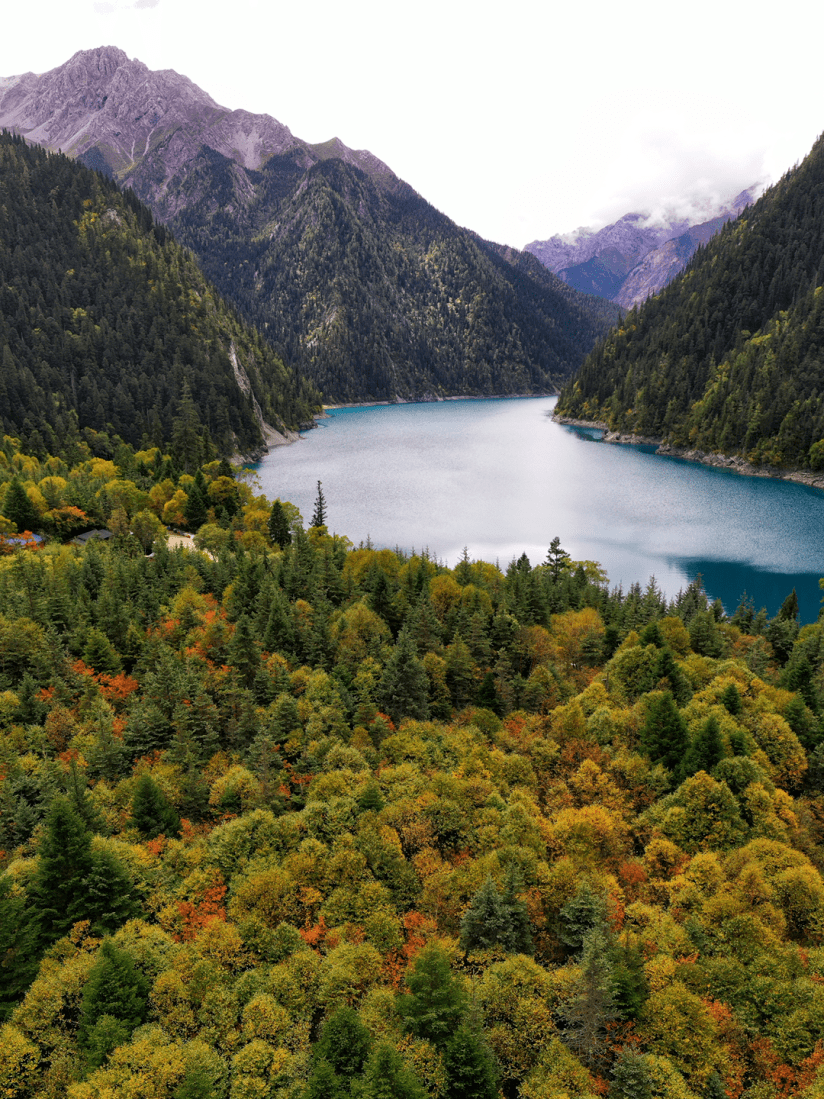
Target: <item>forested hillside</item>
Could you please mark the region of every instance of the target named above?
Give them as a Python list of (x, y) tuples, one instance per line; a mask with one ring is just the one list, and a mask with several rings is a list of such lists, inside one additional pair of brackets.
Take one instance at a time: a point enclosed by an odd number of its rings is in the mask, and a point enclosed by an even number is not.
[(263, 449), (266, 424), (280, 430), (306, 419), (319, 404), (318, 391), (285, 367), (264, 340), (224, 302), (204, 277), (190, 253), (178, 246), (131, 192), (121, 194), (114, 183), (63, 156), (24, 143), (21, 139), (0, 134), (0, 427), (25, 439), (36, 452), (65, 450), (86, 429), (117, 436), (138, 447), (142, 441), (168, 445), (173, 440), (189, 462), (207, 459), (214, 453), (252, 452)]
[[(310, 529), (288, 502), (266, 500), (225, 461), (181, 474), (171, 454), (122, 446), (113, 462), (78, 443), (74, 463), (27, 453), (8, 437), (0, 450), (0, 526), (56, 532), (73, 523), (106, 525), (115, 535), (106, 544), (5, 547), (0, 574), (0, 1093), (8, 1099), (384, 1099), (596, 1099), (775, 1099), (824, 1097), (824, 622), (799, 629), (792, 593), (774, 620), (744, 604), (730, 620), (693, 585), (670, 605), (654, 586), (612, 592), (596, 565), (571, 562), (556, 538), (535, 569), (523, 555), (505, 570), (466, 558), (450, 569), (427, 557), (352, 545), (321, 522), (335, 510), (320, 494)], [(195, 546), (169, 549), (162, 520), (190, 527)]]
[(329, 401), (550, 392), (567, 378), (618, 314), (614, 306), (571, 290), (529, 255), (491, 245), (456, 225), (395, 177), (383, 183), (340, 159), (328, 159), (307, 168), (298, 154), (274, 156), (257, 172), (247, 171), (242, 182), (232, 160), (206, 149), (197, 162), (171, 181), (168, 222), (180, 240), (190, 246), (220, 290), (256, 324), (284, 357), (311, 378)]
[(682, 276), (624, 320), (587, 358), (578, 377), (563, 390), (557, 411), (574, 417), (606, 421), (612, 428), (663, 438), (676, 445), (740, 455), (757, 464), (817, 469), (824, 465), (824, 326), (821, 321), (824, 274), (824, 141), (819, 140), (808, 157), (734, 223), (730, 223), (698, 253)]

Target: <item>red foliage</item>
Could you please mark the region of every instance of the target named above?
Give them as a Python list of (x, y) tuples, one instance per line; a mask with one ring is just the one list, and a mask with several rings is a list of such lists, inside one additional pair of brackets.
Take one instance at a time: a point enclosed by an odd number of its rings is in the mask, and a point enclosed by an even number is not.
[(220, 881), (205, 889), (199, 899), (194, 903), (186, 901), (178, 902), (178, 908), (183, 924), (183, 931), (174, 937), (179, 941), (190, 941), (196, 938), (200, 931), (206, 926), (215, 920), (226, 920), (226, 910), (224, 902), (227, 887)]
[(111, 703), (122, 702), (140, 687), (137, 680), (121, 672), (113, 677), (103, 673), (95, 677), (101, 685), (102, 695)]

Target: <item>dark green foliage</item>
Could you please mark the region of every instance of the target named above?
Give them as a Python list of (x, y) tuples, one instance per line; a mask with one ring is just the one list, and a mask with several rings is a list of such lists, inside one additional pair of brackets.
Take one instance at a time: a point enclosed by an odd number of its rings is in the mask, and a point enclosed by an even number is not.
[(634, 1049), (628, 1047), (621, 1052), (614, 1065), (610, 1090), (610, 1096), (614, 1096), (618, 1099), (653, 1099), (653, 1085), (651, 1073), (644, 1056)]
[(42, 942), (47, 945), (66, 934), (74, 923), (87, 917), (86, 883), (92, 869), (91, 838), (81, 819), (65, 797), (59, 796), (53, 800), (46, 818), (46, 829), (39, 850), (38, 868), (33, 887), (33, 894), (39, 917), (39, 931)]
[(610, 937), (603, 926), (595, 926), (585, 936), (580, 960), (581, 974), (577, 995), (560, 1006), (563, 1040), (581, 1059), (590, 1068), (598, 1067), (605, 1060), (608, 1040), (608, 1027), (617, 1017), (615, 976), (612, 962)]
[(6, 494), (2, 502), (2, 514), (9, 520), (15, 524), (18, 532), (40, 530), (37, 512), (20, 481), (17, 477), (13, 477), (6, 490)]
[[(266, 333), (278, 351), (331, 400), (411, 398), (434, 394), (501, 394), (551, 391), (553, 380), (567, 377), (618, 314), (614, 305), (574, 292), (529, 254), (490, 244), (454, 224), (389, 172), (368, 175), (333, 155), (307, 168), (293, 150), (271, 157), (259, 172), (246, 172), (243, 193), (237, 193), (237, 165), (212, 151), (176, 187), (171, 225), (177, 237), (194, 251), (223, 294)], [(153, 179), (138, 172), (132, 183), (140, 194), (157, 194)], [(156, 208), (162, 217), (173, 209), (165, 205)]]
[(396, 722), (407, 716), (422, 720), (429, 716), (428, 697), (428, 680), (424, 666), (418, 657), (416, 649), (407, 629), (403, 628), (399, 636), (395, 648), (385, 667), (378, 689), (377, 697), (380, 707)]
[(79, 1016), (78, 1043), (85, 1052), (90, 1068), (100, 1065), (113, 1047), (126, 1041), (133, 1030), (144, 1021), (148, 1007), (149, 981), (135, 965), (129, 954), (116, 946), (107, 938), (102, 944), (96, 961), (83, 991)]
[(450, 1099), (494, 1099), (498, 1096), (497, 1079), (493, 1057), (478, 1035), (462, 1025), (444, 1048), (444, 1067), (447, 1078), (447, 1093)]
[(689, 737), (685, 721), (677, 707), (673, 696), (668, 690), (652, 697), (648, 705), (644, 723), (640, 731), (640, 745), (653, 762), (660, 762), (670, 770), (676, 771), (680, 765), (689, 744)]
[(414, 1075), (405, 1065), (400, 1056), (392, 1046), (387, 1043), (382, 1043), (375, 1048), (367, 1063), (360, 1091), (361, 1099), (424, 1099), (426, 1094)]
[[(278, 427), (308, 419), (319, 398), (312, 386), (291, 374), (260, 336), (246, 325), (210, 288), (192, 257), (165, 233), (154, 232), (151, 216), (130, 191), (121, 195), (115, 184), (74, 161), (1, 134), (0, 149), (0, 431), (30, 441), (33, 452), (56, 451), (72, 446), (84, 435), (101, 447), (117, 436), (139, 447), (144, 437), (172, 443), (185, 468), (194, 467), (214, 456), (214, 446), (227, 453), (260, 449), (263, 440), (253, 404), (239, 389), (230, 358), (230, 350), (247, 374), (254, 397), (267, 421)], [(16, 511), (26, 529), (35, 525), (29, 512)], [(17, 488), (7, 506), (26, 508)]]
[(606, 919), (606, 900), (603, 893), (594, 891), (588, 882), (584, 881), (579, 888), (575, 896), (561, 908), (559, 915), (558, 937), (571, 953), (576, 953), (582, 950), (586, 937), (593, 928), (604, 926)]
[(483, 885), (473, 898), (461, 921), (461, 932), (460, 943), (466, 954), (479, 950), (489, 949), (499, 946), (508, 952), (532, 954), (532, 941), (529, 921), (525, 906), (515, 895), (514, 881), (508, 880), (504, 895), (500, 894), (491, 877), (487, 876)]
[(105, 850), (92, 854), (92, 865), (85, 882), (86, 894), (85, 904), (86, 916), (91, 920), (93, 933), (99, 936), (111, 934), (126, 922), (141, 915), (142, 908), (129, 875), (115, 856)]
[(718, 722), (714, 715), (711, 715), (692, 739), (680, 765), (677, 769), (679, 778), (683, 779), (701, 770), (711, 774), (716, 765), (726, 756)]
[(337, 1010), (325, 1023), (319, 1039), (313, 1049), (313, 1060), (317, 1063), (327, 1063), (339, 1077), (351, 1078), (360, 1074), (369, 1055), (372, 1040), (369, 1032), (360, 1021), (356, 1012), (350, 1007), (344, 1007)]
[(279, 500), (275, 500), (272, 506), (268, 522), (268, 529), (270, 537), (273, 543), (284, 549), (291, 543), (291, 534), (286, 516), (283, 508)]
[(320, 1060), (314, 1066), (308, 1079), (306, 1088), (303, 1094), (303, 1099), (345, 1099), (350, 1093), (346, 1084), (335, 1072), (331, 1065), (324, 1060)]
[(144, 772), (139, 779), (132, 798), (132, 822), (144, 838), (151, 839), (163, 834), (169, 837), (177, 836), (180, 829), (180, 820), (164, 793), (148, 773)]
[(86, 635), (86, 643), (83, 650), (83, 661), (98, 674), (102, 673), (113, 676), (122, 671), (122, 665), (116, 650), (106, 635), (96, 628), (91, 628)]
[(311, 525), (313, 527), (326, 527), (326, 506), (325, 497), (322, 490), (322, 484), (320, 480), (317, 483), (317, 495)]
[(36, 916), (26, 907), (25, 897), (13, 894), (11, 877), (3, 874), (0, 878), (0, 1024), (5, 1022), (16, 1004), (20, 1000), (36, 974), (38, 965)]
[(417, 1037), (425, 1039), (442, 1048), (446, 1044), (462, 1021), (466, 1008), (466, 998), (461, 988), (452, 975), (447, 954), (436, 944), (424, 948), (416, 957), (412, 973), (406, 979), (410, 991), (397, 998), (397, 1009), (407, 1029)]
[(182, 1082), (173, 1094), (173, 1099), (218, 1099), (223, 1094), (206, 1068), (200, 1065), (195, 1065), (187, 1070)]

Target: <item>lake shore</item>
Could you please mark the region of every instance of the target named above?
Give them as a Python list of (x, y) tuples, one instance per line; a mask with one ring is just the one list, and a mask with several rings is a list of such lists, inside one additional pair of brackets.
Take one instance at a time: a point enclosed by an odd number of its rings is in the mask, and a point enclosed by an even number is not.
[(824, 490), (824, 474), (816, 474), (807, 470), (778, 468), (769, 466), (757, 466), (738, 456), (733, 456), (674, 446), (665, 442), (661, 438), (611, 431), (605, 422), (581, 420), (553, 413), (551, 415), (553, 422), (564, 425), (596, 429), (604, 431), (603, 442), (615, 444), (655, 446), (657, 455), (672, 456), (718, 468), (727, 469), (742, 475), (785, 480)]

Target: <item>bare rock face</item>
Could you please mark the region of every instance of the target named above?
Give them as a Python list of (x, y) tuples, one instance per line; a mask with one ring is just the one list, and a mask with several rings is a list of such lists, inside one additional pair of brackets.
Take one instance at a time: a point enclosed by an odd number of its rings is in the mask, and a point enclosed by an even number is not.
[[(294, 137), (289, 128), (268, 115), (224, 108), (187, 78), (171, 70), (153, 71), (113, 46), (78, 52), (67, 63), (49, 72), (0, 79), (0, 126), (21, 134), (31, 141), (68, 154), (130, 186), (161, 215), (175, 212), (163, 209), (167, 184), (208, 148), (236, 164), (241, 173), (260, 169), (270, 157), (292, 150), (302, 159), (304, 168), (335, 155), (371, 174), (394, 180), (391, 170), (369, 152), (350, 150), (336, 138), (322, 146), (311, 146)], [(238, 175), (238, 197), (250, 189)]]

